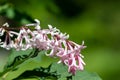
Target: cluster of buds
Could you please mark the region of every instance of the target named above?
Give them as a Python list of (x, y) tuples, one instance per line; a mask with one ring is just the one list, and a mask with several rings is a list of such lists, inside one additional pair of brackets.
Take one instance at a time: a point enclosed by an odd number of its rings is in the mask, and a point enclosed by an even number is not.
[[(1, 27), (0, 28), (0, 37), (2, 37), (5, 39), (0, 38), (0, 46), (4, 48), (9, 49), (13, 48), (17, 50), (25, 50), (29, 49), (36, 48), (40, 50), (48, 50), (51, 52), (45, 55), (52, 57), (57, 57), (61, 60), (57, 62), (59, 63), (62, 63), (68, 66), (68, 72), (72, 73), (74, 75), (76, 72), (76, 70), (83, 70), (84, 68), (85, 63), (84, 62), (82, 59), (83, 57), (81, 54), (81, 50), (85, 48), (87, 46), (84, 46), (84, 42), (80, 45), (72, 41), (68, 40), (69, 36), (70, 35), (68, 35), (61, 33), (59, 29), (54, 28), (50, 25), (48, 25), (48, 29), (41, 29), (39, 20), (35, 19), (36, 23), (28, 24), (25, 25), (17, 29), (13, 28), (10, 28), (8, 24), (6, 23)], [(31, 26), (33, 26), (36, 28), (32, 29), (28, 28)], [(4, 35), (6, 37), (3, 37)]]

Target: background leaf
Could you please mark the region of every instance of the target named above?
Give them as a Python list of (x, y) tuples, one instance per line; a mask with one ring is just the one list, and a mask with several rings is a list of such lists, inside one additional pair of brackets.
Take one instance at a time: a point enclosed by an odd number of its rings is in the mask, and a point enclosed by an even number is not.
[(26, 56), (30, 54), (31, 51), (32, 53), (32, 49), (27, 50), (23, 51), (17, 51), (14, 49), (13, 48), (9, 56), (8, 57), (7, 63), (6, 66), (7, 66), (11, 65), (16, 57), (21, 56), (19, 57), (24, 57), (26, 54)]
[(50, 72), (56, 72), (58, 76), (59, 74), (61, 78), (62, 76), (64, 78), (71, 75), (71, 74), (68, 73), (67, 66), (66, 66), (61, 63), (62, 64), (53, 63), (51, 67)]
[(66, 66), (62, 64), (53, 64), (51, 67), (51, 72), (56, 72), (57, 74), (58, 76), (59, 74), (59, 80), (72, 80), (70, 79), (75, 80), (103, 80), (95, 73), (93, 73), (85, 71), (77, 71), (75, 76), (72, 76), (72, 75), (68, 73), (67, 66)]
[[(20, 63), (20, 60), (19, 60), (14, 63), (18, 65), (13, 66), (15, 65), (11, 65), (11, 67), (5, 68), (6, 69), (2, 72), (4, 73), (0, 73), (4, 75), (7, 73), (10, 73), (6, 75), (8, 76), (4, 77), (8, 80), (11, 80), (16, 77), (23, 73), (23, 72), (27, 70), (31, 70), (40, 66), (42, 66), (42, 63), (41, 58), (42, 60), (41, 56), (45, 54), (45, 51), (41, 51), (36, 57), (30, 58), (23, 60), (24, 61)], [(30, 54), (31, 50), (26, 50), (28, 51), (20, 51), (16, 52), (18, 51), (13, 51), (13, 53), (11, 53), (11, 57), (10, 55), (8, 63), (7, 65), (11, 64), (14, 60), (12, 59), (14, 59), (18, 56), (19, 56), (23, 57), (21, 56)]]
[(96, 73), (84, 71), (77, 71), (76, 75), (74, 76), (72, 76), (72, 80), (102, 80)]

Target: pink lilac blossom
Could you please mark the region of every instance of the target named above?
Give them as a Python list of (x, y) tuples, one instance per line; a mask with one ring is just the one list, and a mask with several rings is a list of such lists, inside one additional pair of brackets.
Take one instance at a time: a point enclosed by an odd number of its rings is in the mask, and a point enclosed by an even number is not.
[[(1, 37), (5, 35), (5, 39), (4, 40), (0, 39), (0, 46), (9, 50), (9, 49), (14, 48), (17, 50), (25, 50), (29, 49), (36, 48), (40, 50), (50, 50), (50, 53), (46, 54), (48, 56), (53, 57), (57, 57), (61, 60), (58, 61), (58, 63), (62, 63), (68, 66), (68, 72), (72, 73), (74, 76), (76, 72), (76, 70), (83, 70), (84, 68), (85, 62), (81, 59), (84, 58), (81, 53), (81, 50), (85, 48), (87, 46), (84, 46), (84, 42), (83, 40), (82, 45), (80, 45), (72, 41), (68, 40), (69, 36), (70, 35), (68, 35), (61, 33), (59, 29), (55, 28), (54, 28), (50, 25), (48, 25), (48, 29), (41, 29), (39, 20), (35, 19), (36, 23), (28, 24), (27, 24), (19, 29), (19, 32), (17, 32), (13, 29), (10, 29), (8, 23), (3, 24), (2, 28), (1, 26), (0, 29), (0, 35)], [(33, 26), (35, 27), (34, 30), (32, 30), (28, 27)], [(14, 36), (18, 36), (14, 38), (13, 38)]]

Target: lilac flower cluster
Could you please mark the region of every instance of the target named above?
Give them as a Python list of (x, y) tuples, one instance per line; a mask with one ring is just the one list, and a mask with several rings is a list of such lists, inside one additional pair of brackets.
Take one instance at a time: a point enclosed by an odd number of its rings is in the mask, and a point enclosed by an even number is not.
[[(15, 30), (11, 28), (8, 27), (10, 26), (6, 23), (1, 27), (0, 28), (0, 35), (1, 37), (5, 35), (5, 39), (4, 40), (0, 39), (0, 46), (7, 49), (15, 48), (17, 50), (25, 50), (29, 49), (36, 48), (40, 50), (50, 50), (50, 53), (45, 55), (53, 57), (57, 57), (61, 60), (57, 62), (60, 63), (62, 63), (68, 66), (68, 72), (72, 73), (74, 75), (76, 72), (76, 70), (83, 70), (85, 64), (83, 60), (82, 61), (83, 56), (80, 54), (82, 49), (83, 49), (87, 46), (84, 46), (84, 42), (82, 42), (82, 45), (80, 45), (72, 41), (68, 40), (69, 36), (70, 35), (68, 35), (61, 33), (59, 29), (54, 28), (50, 25), (47, 26), (50, 28), (46, 29), (41, 29), (40, 24), (40, 22), (36, 19), (35, 18), (36, 23), (28, 24), (24, 26), (21, 27), (18, 32)], [(35, 29), (33, 30), (29, 28), (27, 28), (31, 26), (35, 26)]]

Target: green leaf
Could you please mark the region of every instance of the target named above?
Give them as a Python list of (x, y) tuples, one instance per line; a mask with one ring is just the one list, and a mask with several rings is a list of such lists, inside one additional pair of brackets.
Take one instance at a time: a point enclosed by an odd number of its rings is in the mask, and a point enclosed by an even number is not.
[(55, 61), (54, 59), (49, 57), (45, 55), (46, 51), (41, 51), (34, 49), (36, 50), (32, 50), (20, 51), (12, 50), (12, 52), (9, 57), (8, 60), (8, 61), (5, 67), (3, 72), (0, 73), (0, 77), (2, 77), (6, 79), (13, 79), (20, 75), (24, 72), (30, 70), (32, 70), (39, 67), (47, 67), (54, 61)]
[(10, 64), (12, 64), (16, 57), (24, 57), (25, 55), (29, 55), (32, 51), (32, 49), (30, 49), (23, 51), (17, 51), (14, 49), (13, 48), (9, 56), (8, 55), (8, 59), (7, 62), (6, 67), (10, 65), (13, 66)]
[(56, 72), (58, 76), (59, 74), (60, 76), (61, 77), (66, 77), (72, 75), (68, 73), (67, 66), (66, 66), (62, 64), (53, 63), (51, 67), (50, 73), (51, 72)]
[[(12, 80), (13, 78), (18, 76), (22, 73), (27, 70), (31, 70), (37, 67), (42, 65), (41, 60), (41, 55), (45, 54), (45, 51), (41, 51), (36, 57), (33, 52), (33, 54), (30, 53), (30, 51), (26, 51), (22, 52), (21, 50), (20, 54), (18, 50), (18, 52), (14, 51), (9, 58), (10, 60), (8, 62), (7, 66), (4, 70), (0, 75), (2, 77), (4, 77)], [(16, 56), (17, 57), (20, 56), (20, 60), (15, 61)], [(25, 54), (27, 57), (22, 56)], [(26, 55), (29, 54), (28, 56)]]
[[(7, 66), (3, 72), (1, 73), (0, 74), (2, 78), (3, 79), (7, 80), (11, 80), (15, 79), (16, 80), (20, 79), (20, 78), (23, 79), (25, 78), (25, 79), (30, 79), (28, 80), (35, 78), (33, 79), (40, 80), (38, 79), (45, 80), (57, 80), (55, 79), (60, 80), (101, 80), (101, 78), (95, 73), (93, 73), (85, 71), (77, 71), (75, 76), (72, 76), (72, 74), (68, 73), (68, 67), (62, 64), (62, 63), (60, 64), (54, 63), (50, 66), (48, 67), (48, 65), (53, 61), (48, 57), (45, 58), (45, 55), (46, 51), (41, 51), (38, 53), (39, 52), (35, 50), (19, 51), (14, 51), (13, 49), (13, 53), (10, 55), (9, 60)], [(30, 75), (26, 77), (25, 77), (24, 76), (25, 71), (28, 75), (30, 72)], [(47, 65), (43, 65), (46, 63), (48, 63)], [(14, 60), (17, 58), (19, 60)], [(34, 74), (34, 73), (38, 73), (39, 74)], [(20, 56), (19, 57), (19, 58), (16, 57)], [(38, 68), (39, 70), (36, 69)], [(47, 66), (48, 68), (46, 68)], [(24, 77), (22, 78), (20, 77)]]
[(103, 80), (95, 73), (84, 71), (77, 71), (76, 75), (74, 76), (72, 76), (72, 80)]
[[(29, 79), (21, 79), (21, 80), (38, 80), (38, 79), (35, 79), (35, 78), (29, 78)], [(40, 79), (39, 80), (40, 80)]]
[(62, 64), (53, 64), (51, 67), (51, 72), (56, 72), (57, 74), (58, 76), (59, 74), (59, 79), (57, 80), (70, 80), (68, 79), (72, 80), (70, 79), (75, 80), (102, 80), (96, 73), (84, 71), (77, 71), (74, 77), (73, 75), (72, 75), (68, 73), (68, 68)]
[[(30, 67), (26, 66), (34, 63), (27, 64), (27, 63), (25, 64), (21, 64), (25, 66), (24, 67), (19, 69), (20, 73), (22, 71), (25, 73), (21, 73), (23, 74), (14, 80), (16, 80), (20, 79), (21, 80), (26, 79), (31, 80), (29, 79), (33, 79), (33, 78), (36, 80), (56, 80), (57, 77), (57, 80), (102, 80), (96, 73), (84, 71), (77, 71), (75, 76), (74, 74), (74, 76), (69, 73), (68, 74), (67, 67), (62, 64), (58, 64), (54, 63), (50, 66), (47, 68), (37, 68), (33, 70), (32, 69), (31, 70), (32, 66)], [(12, 72), (12, 76), (14, 74), (18, 74), (16, 73), (20, 74), (17, 70), (16, 72)], [(8, 79), (13, 79), (11, 78), (5, 78)], [(10, 73), (9, 76), (11, 76)], [(34, 65), (36, 65), (35, 63)], [(37, 78), (34, 78), (34, 77), (35, 77)], [(23, 71), (24, 70), (26, 71)]]
[(6, 78), (7, 80), (7, 78), (12, 80), (13, 79), (15, 78), (27, 70), (31, 70), (38, 67), (42, 65), (41, 60), (41, 55), (45, 54), (44, 53), (44, 51), (42, 51), (38, 54), (39, 55), (33, 58), (31, 58), (25, 61), (21, 64), (17, 66), (16, 65), (17, 70), (13, 71), (12, 70)]

